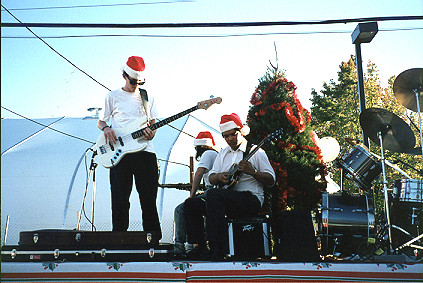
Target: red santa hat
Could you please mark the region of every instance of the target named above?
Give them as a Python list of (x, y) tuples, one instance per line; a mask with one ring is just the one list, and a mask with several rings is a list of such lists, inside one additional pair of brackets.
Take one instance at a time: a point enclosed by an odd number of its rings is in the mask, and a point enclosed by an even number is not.
[(236, 113), (233, 113), (228, 115), (224, 115), (221, 117), (220, 128), (220, 129), (222, 133), (233, 129), (240, 129), (241, 133), (245, 136), (246, 134), (247, 136), (250, 131), (250, 129), (247, 125), (243, 125), (240, 118), (239, 117)]
[(204, 131), (199, 133), (194, 141), (194, 146), (206, 146), (213, 147), (215, 146), (215, 142), (212, 135), (209, 131)]
[(121, 69), (129, 75), (130, 77), (138, 80), (143, 79), (143, 77), (142, 73), (145, 69), (145, 64), (143, 58), (138, 56), (133, 56), (129, 57), (126, 63)]

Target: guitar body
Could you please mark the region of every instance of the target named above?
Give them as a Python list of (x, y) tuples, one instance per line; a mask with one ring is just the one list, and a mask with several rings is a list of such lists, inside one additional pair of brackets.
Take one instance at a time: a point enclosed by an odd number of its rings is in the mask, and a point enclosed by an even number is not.
[[(241, 174), (239, 170), (239, 165), (237, 164), (232, 164), (228, 172), (229, 177), (229, 181), (226, 185), (220, 186), (221, 189), (230, 189), (234, 187), (235, 187), (238, 182), (239, 176)], [(256, 146), (254, 148), (249, 154), (242, 159), (242, 161), (247, 161), (267, 142), (274, 140), (282, 135), (283, 129), (279, 129), (270, 134), (265, 138)]]
[(229, 182), (221, 187), (221, 188), (225, 190), (227, 189), (231, 189), (237, 185), (240, 173), (238, 170), (238, 164), (233, 164), (228, 172), (229, 178)]
[(131, 134), (132, 133), (138, 131), (147, 127), (147, 123), (146, 120), (138, 119), (131, 123), (128, 127), (120, 128), (113, 129), (118, 139), (116, 143), (112, 146), (106, 143), (103, 133), (98, 138), (95, 147), (98, 155), (99, 161), (104, 167), (109, 168), (119, 163), (123, 156), (129, 153), (131, 153), (144, 150), (147, 146), (149, 141), (142, 138), (143, 137), (134, 139)]

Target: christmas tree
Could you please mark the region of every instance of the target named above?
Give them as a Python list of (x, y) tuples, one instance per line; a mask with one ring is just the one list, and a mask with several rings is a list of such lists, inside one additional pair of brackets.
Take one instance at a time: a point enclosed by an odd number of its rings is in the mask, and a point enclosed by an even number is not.
[(286, 79), (285, 74), (276, 67), (269, 67), (265, 75), (260, 79), (257, 87), (250, 100), (251, 105), (248, 112), (247, 123), (251, 130), (247, 139), (254, 144), (258, 144), (264, 138), (278, 129), (282, 129), (282, 136), (272, 144), (267, 143), (263, 145), (276, 174), (276, 182), (275, 186), (266, 191), (266, 212), (274, 215), (283, 210), (312, 210), (316, 208), (321, 198), (321, 192), (325, 190), (326, 184), (324, 177), (326, 171), (323, 163), (320, 148), (316, 145), (317, 137), (310, 125), (312, 117), (309, 111), (302, 106), (295, 93), (296, 87), (294, 83)]

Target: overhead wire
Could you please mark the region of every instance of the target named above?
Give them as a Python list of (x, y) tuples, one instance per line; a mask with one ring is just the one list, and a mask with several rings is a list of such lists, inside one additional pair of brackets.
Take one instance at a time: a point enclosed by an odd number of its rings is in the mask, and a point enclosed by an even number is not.
[[(26, 11), (41, 10), (62, 9), (83, 8), (92, 8), (107, 7), (128, 6), (146, 5), (165, 4), (174, 4), (179, 3), (194, 2), (191, 0), (178, 0), (174, 1), (170, 1), (148, 2), (127, 3), (111, 4), (105, 4), (89, 5), (85, 5), (63, 6), (55, 6), (43, 7), (21, 8), (13, 8), (7, 10), (11, 11)], [(2, 12), (6, 10), (2, 10), (1, 12)]]
[(317, 25), (340, 24), (354, 23), (392, 21), (401, 21), (422, 20), (423, 16), (389, 16), (385, 17), (377, 17), (355, 18), (338, 19), (332, 20), (293, 21), (282, 21), (260, 22), (231, 22), (181, 23), (127, 23), (123, 24), (103, 23), (21, 23), (1, 23), (1, 27), (30, 27), (53, 28), (121, 28), (125, 29), (144, 28), (205, 28), (228, 27), (253, 27), (276, 26), (287, 26), (310, 25)]
[[(55, 39), (78, 38), (89, 38), (112, 37), (141, 37), (164, 38), (217, 38), (234, 37), (257, 36), (280, 35), (296, 35), (319, 34), (342, 34), (351, 33), (351, 31), (311, 31), (309, 32), (280, 32), (258, 33), (229, 34), (199, 35), (170, 35), (148, 34), (103, 34), (81, 35), (72, 35), (50, 36), (40, 36), (41, 38), (46, 39)], [(408, 28), (400, 28), (384, 29), (380, 29), (379, 32), (407, 31), (419, 30), (423, 29), (423, 27), (410, 27)], [(26, 36), (1, 36), (1, 38), (10, 39), (34, 39), (34, 37)]]
[[(72, 62), (56, 50), (44, 40), (32, 31), (29, 27), (24, 27), (37, 38), (40, 40), (54, 52), (70, 64), (78, 70), (103, 87), (110, 91), (110, 89), (98, 81), (93, 77), (83, 70), (77, 66)], [(1, 8), (2, 6), (14, 19), (20, 23), (23, 23), (9, 11), (1, 4)]]

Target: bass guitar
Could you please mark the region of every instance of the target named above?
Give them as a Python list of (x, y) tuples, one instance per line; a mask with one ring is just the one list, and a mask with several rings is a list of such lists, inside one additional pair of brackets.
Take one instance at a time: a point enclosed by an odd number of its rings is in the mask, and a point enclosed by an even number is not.
[[(250, 151), (242, 160), (243, 161), (248, 161), (263, 145), (267, 142), (273, 141), (277, 139), (282, 135), (283, 131), (282, 129), (278, 129), (264, 138), (261, 142)], [(221, 187), (223, 189), (230, 189), (234, 187), (238, 182), (239, 176), (241, 172), (239, 171), (239, 167), (238, 162), (237, 164), (233, 164), (230, 168), (228, 172), (229, 178), (229, 182)]]
[(214, 104), (220, 104), (222, 100), (220, 97), (219, 97), (199, 102), (193, 107), (167, 118), (151, 125), (148, 125), (146, 120), (138, 119), (133, 122), (127, 127), (113, 129), (117, 137), (116, 144), (107, 143), (103, 133), (99, 136), (94, 147), (98, 155), (99, 161), (104, 167), (109, 168), (114, 166), (119, 163), (119, 162), (125, 154), (142, 151), (147, 147), (149, 141), (145, 140), (143, 137), (143, 132), (147, 127), (153, 130), (157, 129), (190, 113), (198, 109), (207, 109)]

